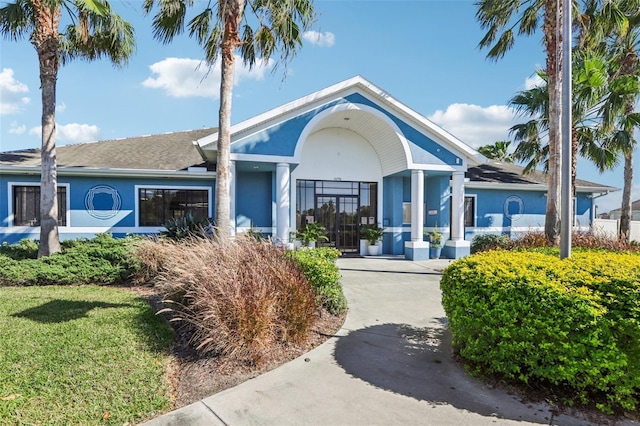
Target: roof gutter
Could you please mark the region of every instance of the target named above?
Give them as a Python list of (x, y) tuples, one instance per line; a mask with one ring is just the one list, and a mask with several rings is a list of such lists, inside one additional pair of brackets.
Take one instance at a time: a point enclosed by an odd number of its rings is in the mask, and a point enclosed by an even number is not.
[[(65, 176), (90, 176), (98, 174), (101, 176), (116, 177), (146, 177), (169, 178), (213, 179), (215, 179), (216, 173), (208, 171), (205, 169), (195, 171), (181, 170), (152, 170), (130, 169), (118, 169), (67, 167), (58, 167), (58, 174)], [(40, 175), (41, 171), (40, 166), (0, 166), (0, 174), (19, 174)]]
[[(478, 189), (492, 189), (501, 188), (513, 190), (530, 191), (547, 191), (549, 187), (545, 184), (527, 183), (511, 183), (489, 182), (477, 182), (471, 181), (469, 182), (465, 182), (465, 188)], [(576, 192), (587, 193), (599, 193), (598, 197), (606, 195), (612, 192), (619, 191), (619, 188), (598, 186), (576, 186)]]

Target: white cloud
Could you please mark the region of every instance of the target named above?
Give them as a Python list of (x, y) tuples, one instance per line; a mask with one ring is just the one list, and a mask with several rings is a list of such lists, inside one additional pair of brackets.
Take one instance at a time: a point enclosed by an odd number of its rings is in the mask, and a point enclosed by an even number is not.
[[(63, 125), (58, 124), (56, 127), (56, 138), (58, 142), (73, 143), (79, 143), (95, 141), (99, 138), (99, 128), (94, 125), (73, 123), (69, 124)], [(41, 135), (42, 131), (40, 126), (29, 129), (29, 134), (36, 135)]]
[(536, 87), (541, 86), (544, 82), (544, 80), (537, 75), (539, 74), (534, 74), (533, 76), (529, 77), (525, 80), (524, 86), (524, 90), (529, 90)]
[(0, 99), (0, 115), (18, 113), (22, 108), (22, 107), (30, 102), (30, 98), (21, 95), (30, 91), (27, 85), (15, 79), (13, 70), (9, 68), (4, 68), (0, 73), (0, 91), (3, 95)]
[[(149, 67), (153, 75), (141, 83), (145, 87), (164, 90), (167, 95), (174, 97), (201, 97), (218, 99), (220, 88), (220, 62), (218, 61), (210, 68), (201, 60), (185, 58), (168, 58), (153, 64)], [(250, 69), (242, 64), (242, 60), (236, 54), (236, 66), (234, 74), (234, 87), (244, 80), (262, 80), (266, 71), (274, 65), (272, 60), (265, 64), (259, 63)]]
[(332, 47), (335, 43), (335, 36), (332, 32), (327, 32), (323, 33), (315, 31), (307, 31), (303, 33), (303, 39), (309, 42), (314, 45), (322, 47)]
[(63, 113), (66, 109), (66, 105), (67, 104), (63, 103), (56, 106), (56, 113)]
[(24, 134), (26, 131), (26, 126), (24, 125), (19, 125), (18, 122), (14, 121), (10, 124), (9, 132), (10, 134), (14, 134), (19, 135)]
[(428, 118), (435, 123), (448, 131), (465, 143), (475, 148), (493, 143), (500, 140), (510, 140), (508, 132), (509, 128), (517, 123), (514, 110), (504, 105), (495, 105), (487, 107), (482, 107), (477, 105), (463, 104), (452, 104), (447, 107), (446, 111), (438, 110)]

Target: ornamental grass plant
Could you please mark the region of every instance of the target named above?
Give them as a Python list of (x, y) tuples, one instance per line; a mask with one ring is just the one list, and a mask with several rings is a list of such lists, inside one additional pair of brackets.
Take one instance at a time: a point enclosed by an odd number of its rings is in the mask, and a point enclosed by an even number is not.
[(259, 241), (254, 238), (237, 237), (234, 241), (220, 241), (212, 238), (202, 239), (190, 238), (177, 243), (161, 242), (157, 253), (151, 255), (152, 247), (143, 248), (146, 258), (153, 261), (147, 271), (157, 270), (156, 286), (164, 294), (174, 320), (183, 320), (193, 328), (192, 343), (200, 353), (225, 355), (252, 364), (260, 364), (280, 345), (301, 343), (306, 340), (317, 317), (317, 307), (313, 290), (295, 262), (287, 257), (283, 248), (277, 247), (268, 241)]

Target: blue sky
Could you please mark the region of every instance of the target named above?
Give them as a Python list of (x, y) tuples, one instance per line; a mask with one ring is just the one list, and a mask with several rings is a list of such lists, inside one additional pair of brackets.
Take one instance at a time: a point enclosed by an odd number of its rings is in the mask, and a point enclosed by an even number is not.
[[(359, 74), (389, 93), (398, 100), (446, 129), (474, 148), (509, 138), (508, 128), (520, 121), (506, 105), (513, 95), (531, 84), (535, 69), (545, 64), (541, 35), (517, 39), (514, 48), (499, 62), (488, 61), (476, 45), (484, 34), (475, 19), (475, 6), (468, 0), (404, 1), (315, 0), (317, 20), (297, 56), (288, 64), (285, 77), (283, 66), (273, 72), (273, 63), (250, 70), (238, 67), (233, 102), (232, 123), (236, 123)], [(219, 69), (208, 72), (202, 62), (201, 48), (185, 35), (166, 46), (152, 39), (151, 16), (143, 16), (141, 0), (112, 0), (113, 8), (136, 27), (137, 52), (124, 69), (115, 68), (106, 60), (94, 62), (77, 61), (60, 68), (57, 90), (58, 145), (170, 132), (217, 126), (219, 79)], [(0, 151), (39, 147), (41, 110), (37, 55), (28, 40), (13, 43), (3, 39), (0, 57)], [(622, 188), (622, 166), (602, 175), (582, 160), (578, 166), (578, 178)], [(598, 213), (620, 207), (619, 192), (598, 199)], [(640, 199), (640, 177), (635, 177), (633, 199)], [(636, 175), (640, 174), (640, 162), (636, 154)]]

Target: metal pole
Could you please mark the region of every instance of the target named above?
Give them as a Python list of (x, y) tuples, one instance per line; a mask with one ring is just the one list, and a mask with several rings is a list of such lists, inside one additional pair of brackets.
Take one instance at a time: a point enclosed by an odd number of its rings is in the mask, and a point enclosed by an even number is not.
[(572, 31), (572, 19), (571, 0), (560, 0), (562, 4), (562, 73), (561, 134), (562, 155), (561, 190), (561, 219), (560, 252), (561, 260), (571, 256), (571, 242), (573, 223), (573, 198), (571, 180), (572, 158), (572, 87), (572, 63), (571, 59)]

